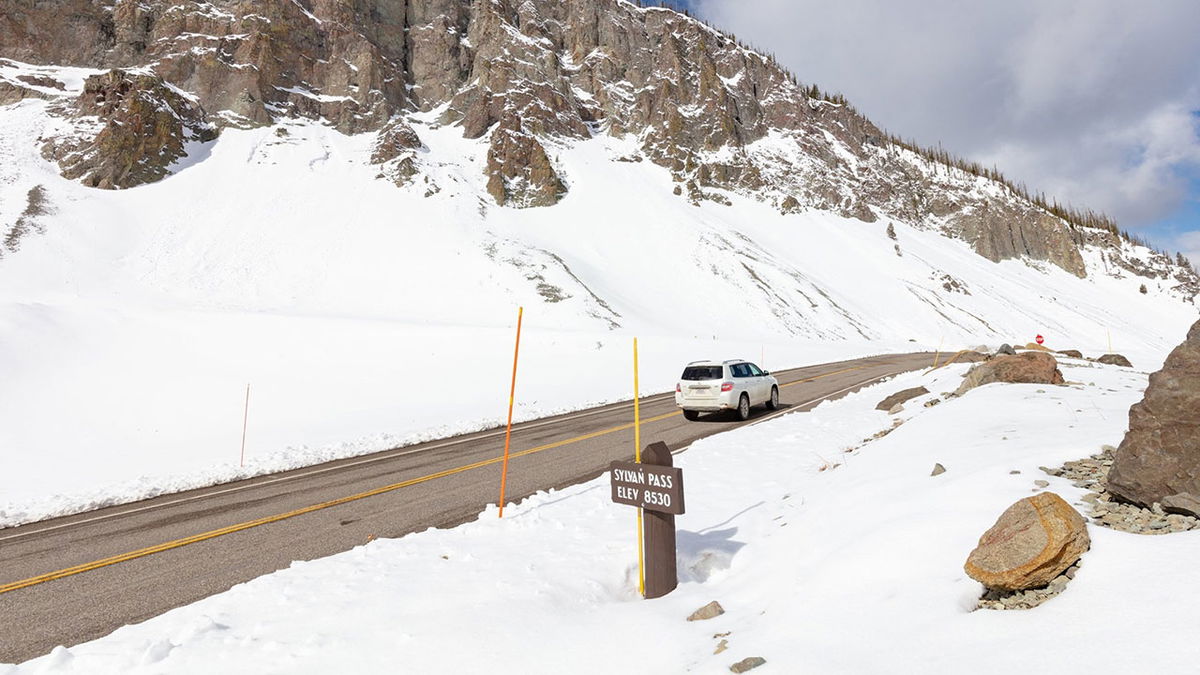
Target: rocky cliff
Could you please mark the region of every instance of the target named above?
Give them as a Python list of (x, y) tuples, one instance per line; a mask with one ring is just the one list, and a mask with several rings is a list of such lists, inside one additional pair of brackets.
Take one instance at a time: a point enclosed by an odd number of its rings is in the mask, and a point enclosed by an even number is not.
[[(1146, 270), (1126, 260), (1110, 232), (1067, 223), (998, 182), (928, 159), (898, 144), (843, 102), (826, 100), (768, 58), (694, 19), (664, 8), (643, 8), (621, 0), (7, 0), (0, 10), (0, 57), (26, 63), (79, 66), (111, 71), (58, 113), (80, 119), (80, 131), (68, 140), (48, 140), (46, 153), (59, 161), (65, 175), (98, 187), (119, 188), (161, 179), (189, 140), (208, 140), (222, 127), (268, 125), (288, 116), (321, 120), (346, 133), (379, 133), (380, 176), (405, 186), (422, 171), (416, 150), (423, 146), (410, 115), (437, 112), (440, 124), (457, 124), (466, 138), (487, 139), (486, 187), (496, 205), (519, 207), (550, 207), (569, 191), (571, 179), (555, 165), (552, 147), (602, 134), (636, 136), (640, 151), (628, 160), (649, 160), (670, 170), (682, 199), (725, 201), (729, 192), (752, 195), (788, 212), (817, 208), (870, 222), (893, 218), (958, 237), (992, 261), (1017, 258), (1048, 262), (1082, 278), (1089, 273), (1080, 250), (1089, 245), (1103, 247), (1114, 269), (1167, 279), (1189, 298), (1200, 288), (1194, 273), (1168, 259)], [(51, 81), (32, 88), (10, 80), (0, 90), (0, 102), (43, 95)]]

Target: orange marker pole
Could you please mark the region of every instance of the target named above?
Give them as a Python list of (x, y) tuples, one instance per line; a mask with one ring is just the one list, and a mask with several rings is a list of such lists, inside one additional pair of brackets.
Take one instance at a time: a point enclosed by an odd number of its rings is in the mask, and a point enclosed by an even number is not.
[(250, 392), (250, 385), (248, 382), (246, 390), (246, 394), (244, 414), (243, 433), (241, 447), (240, 466), (244, 467), (245, 445), (248, 420), (248, 408)]
[[(635, 418), (634, 425), (635, 447), (635, 461), (641, 464), (640, 421), (640, 394), (638, 356), (638, 344), (636, 336), (633, 342), (634, 384), (634, 406)], [(645, 587), (644, 553), (643, 544), (643, 512), (640, 506), (637, 510), (637, 531), (638, 553), (639, 583), (639, 593), (645, 597)]]
[(515, 397), (515, 388), (521, 331), (523, 315), (523, 307), (519, 308), (513, 366), (505, 441), (499, 502), (499, 515), (502, 519), (505, 502), (506, 481), (510, 448), (513, 409)]

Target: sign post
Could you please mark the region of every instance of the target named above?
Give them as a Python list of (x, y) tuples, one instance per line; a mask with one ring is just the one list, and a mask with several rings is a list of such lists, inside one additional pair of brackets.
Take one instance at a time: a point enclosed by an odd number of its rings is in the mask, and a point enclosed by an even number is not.
[(614, 462), (610, 465), (612, 500), (616, 503), (639, 507), (645, 513), (642, 540), (645, 560), (644, 597), (649, 599), (662, 597), (677, 587), (675, 515), (684, 514), (684, 495), (681, 468), (673, 467), (673, 458), (665, 443), (657, 442), (645, 447), (640, 463)]

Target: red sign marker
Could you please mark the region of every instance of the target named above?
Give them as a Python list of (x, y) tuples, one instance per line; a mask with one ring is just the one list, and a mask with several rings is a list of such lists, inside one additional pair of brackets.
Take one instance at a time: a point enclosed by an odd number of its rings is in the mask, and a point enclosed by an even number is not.
[(1036, 340), (1037, 344), (1042, 345), (1044, 344), (1044, 337), (1040, 334), (1036, 335)]

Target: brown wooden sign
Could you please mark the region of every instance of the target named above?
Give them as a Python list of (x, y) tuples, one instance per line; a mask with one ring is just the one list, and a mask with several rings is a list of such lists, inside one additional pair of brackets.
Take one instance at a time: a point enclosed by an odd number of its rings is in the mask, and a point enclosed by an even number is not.
[(682, 477), (682, 469), (677, 467), (614, 461), (610, 466), (612, 494), (612, 500), (617, 503), (640, 507), (647, 510), (676, 515), (684, 514), (684, 495)]

